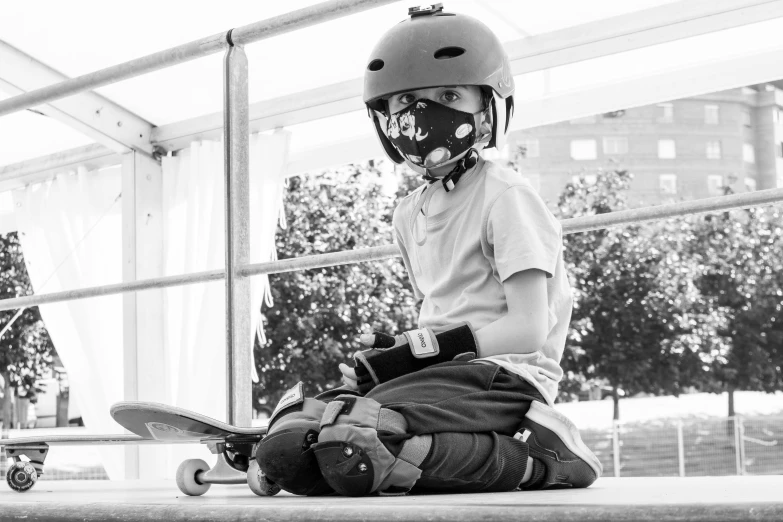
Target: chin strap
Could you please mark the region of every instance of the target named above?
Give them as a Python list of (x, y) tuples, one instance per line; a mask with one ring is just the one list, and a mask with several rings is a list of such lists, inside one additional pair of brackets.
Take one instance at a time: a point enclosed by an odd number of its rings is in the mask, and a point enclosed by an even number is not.
[(471, 148), (464, 157), (459, 160), (451, 171), (445, 176), (441, 178), (435, 177), (429, 174), (429, 171), (421, 177), (431, 184), (439, 180), (441, 181), (446, 192), (453, 190), (456, 184), (464, 173), (471, 169), (477, 164), (479, 157), (478, 152), (473, 148)]

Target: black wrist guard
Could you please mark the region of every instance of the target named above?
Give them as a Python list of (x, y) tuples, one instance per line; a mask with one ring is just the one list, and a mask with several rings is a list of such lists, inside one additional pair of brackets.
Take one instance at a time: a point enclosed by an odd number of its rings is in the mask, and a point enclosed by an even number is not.
[(467, 323), (459, 323), (454, 325), (433, 329), (427, 328), (405, 332), (404, 336), (406, 341), (389, 348), (372, 348), (359, 352), (354, 356), (356, 373), (360, 390), (365, 392), (376, 385), (439, 363), (450, 361), (465, 354), (472, 358), (477, 357), (478, 345), (473, 328)]

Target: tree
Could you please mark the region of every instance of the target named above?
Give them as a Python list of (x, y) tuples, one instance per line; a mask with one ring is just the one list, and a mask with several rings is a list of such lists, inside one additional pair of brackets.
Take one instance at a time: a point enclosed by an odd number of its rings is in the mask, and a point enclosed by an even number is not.
[[(6, 426), (11, 423), (12, 399), (16, 396), (27, 395), (35, 391), (35, 383), (52, 364), (54, 348), (37, 307), (25, 309), (0, 339), (0, 373), (4, 381), (3, 416)], [(33, 290), (25, 266), (21, 247), (16, 232), (0, 236), (0, 299), (8, 299), (31, 294)], [(4, 329), (16, 314), (16, 310), (0, 311), (0, 330)]]
[[(255, 351), (260, 384), (254, 388), (254, 404), (264, 400), (271, 405), (276, 404), (283, 392), (301, 380), (306, 383), (308, 395), (312, 395), (340, 384), (338, 363), (347, 361), (360, 346), (357, 340), (358, 334), (371, 329), (395, 332), (413, 329), (416, 324), (418, 308), (400, 258), (386, 261), (354, 264), (271, 275), (269, 279), (275, 306), (265, 310), (264, 319), (267, 341), (262, 347), (257, 341)], [(396, 175), (383, 172), (373, 162), (326, 171), (318, 175), (291, 178), (285, 197), (287, 228), (279, 231), (276, 244), (279, 259), (305, 256), (388, 244), (393, 241), (392, 214), (396, 197), (383, 190), (382, 176)], [(398, 196), (411, 187), (414, 181), (407, 178)]]
[[(702, 372), (699, 354), (703, 348), (701, 330), (711, 323), (700, 308), (700, 294), (692, 282), (695, 267), (676, 254), (684, 234), (675, 224), (663, 222), (644, 225), (636, 224), (565, 236), (564, 241), (565, 259), (575, 297), (569, 342), (562, 364), (567, 375), (576, 380), (604, 379), (610, 383), (614, 404), (614, 418), (619, 419), (620, 389), (632, 395), (639, 392), (678, 394), (683, 387), (700, 381)], [(607, 172), (599, 171), (595, 183), (588, 183), (584, 177), (566, 186), (559, 200), (558, 209), (561, 218), (607, 213), (625, 208), (624, 192), (628, 189), (632, 176), (626, 171)]]
[(693, 237), (689, 252), (699, 263), (700, 272), (696, 282), (701, 292), (723, 311), (726, 319), (719, 332), (727, 340), (722, 349), (712, 351), (703, 363), (713, 374), (710, 391), (728, 393), (728, 416), (734, 416), (734, 390), (745, 390), (772, 392), (783, 389), (783, 316), (781, 312), (783, 304), (783, 214), (780, 208), (768, 207), (692, 217)]

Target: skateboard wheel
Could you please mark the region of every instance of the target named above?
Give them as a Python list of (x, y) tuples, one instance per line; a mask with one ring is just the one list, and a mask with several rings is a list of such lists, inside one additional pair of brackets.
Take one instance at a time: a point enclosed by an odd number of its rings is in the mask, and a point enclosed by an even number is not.
[(28, 462), (19, 461), (12, 464), (8, 469), (6, 475), (8, 484), (11, 489), (18, 492), (25, 492), (32, 488), (38, 480), (38, 475), (36, 469)]
[(269, 480), (260, 468), (257, 461), (254, 459), (250, 462), (247, 474), (247, 482), (252, 492), (259, 496), (273, 496), (279, 493), (281, 489), (280, 486)]
[(179, 466), (176, 473), (176, 483), (181, 492), (190, 496), (200, 496), (207, 492), (210, 488), (212, 484), (200, 482), (197, 477), (200, 472), (205, 472), (210, 470), (210, 466), (204, 461), (200, 459), (190, 459), (182, 462)]

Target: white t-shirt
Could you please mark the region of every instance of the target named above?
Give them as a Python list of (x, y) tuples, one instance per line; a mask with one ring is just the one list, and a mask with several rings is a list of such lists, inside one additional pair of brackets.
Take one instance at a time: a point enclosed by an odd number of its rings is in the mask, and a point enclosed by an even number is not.
[(560, 224), (530, 184), (517, 172), (483, 160), (478, 168), (462, 177), (455, 190), (446, 195), (449, 207), (437, 214), (426, 216), (416, 206), (428, 191), (444, 190), (440, 182), (424, 186), (405, 197), (395, 209), (393, 220), (397, 241), (416, 296), (423, 300), (419, 317), (419, 327), (438, 327), (467, 320), (476, 331), (505, 316), (508, 310), (502, 282), (515, 273), (530, 269), (540, 269), (547, 274), (548, 332), (546, 343), (533, 353), (497, 355), (480, 359), (493, 362), (533, 384), (550, 404), (554, 404), (563, 371), (559, 364), (563, 354), (572, 310), (572, 296), (563, 261), (562, 231)]

